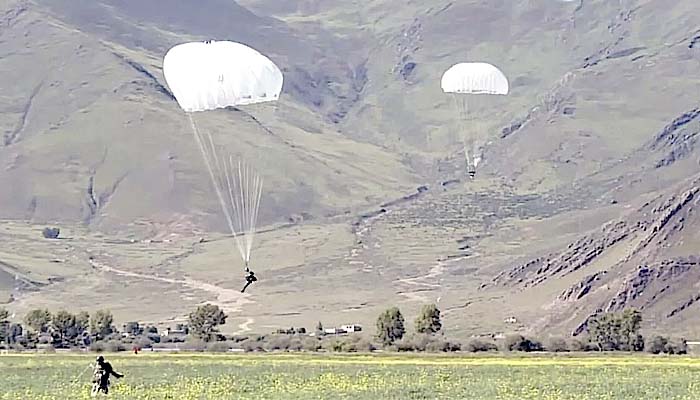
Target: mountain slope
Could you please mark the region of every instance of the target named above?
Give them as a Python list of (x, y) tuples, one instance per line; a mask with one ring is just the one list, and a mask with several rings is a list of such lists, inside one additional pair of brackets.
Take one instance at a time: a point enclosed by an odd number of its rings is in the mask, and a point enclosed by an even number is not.
[[(186, 119), (164, 86), (160, 73), (161, 54), (135, 47), (118, 32), (132, 29), (134, 22), (124, 22), (112, 8), (125, 7), (124, 12), (134, 11), (129, 2), (116, 2), (108, 8), (94, 4), (88, 8), (74, 2), (63, 5), (52, 1), (49, 9), (30, 2), (17, 2), (6, 11), (8, 21), (3, 33), (6, 37), (3, 61), (7, 82), (19, 82), (4, 94), (4, 146), (0, 149), (3, 165), (0, 182), (16, 190), (3, 192), (1, 217), (93, 222), (106, 229), (122, 227), (133, 219), (146, 218), (162, 222), (199, 208), (210, 214), (218, 213), (201, 158), (197, 151)], [(291, 215), (304, 213), (318, 217), (408, 189), (413, 177), (396, 156), (375, 147), (351, 142), (334, 133), (297, 97), (284, 99), (278, 107), (246, 108), (245, 113), (222, 111), (195, 117), (203, 129), (209, 129), (220, 144), (229, 151), (254, 160), (271, 189), (265, 197), (261, 217), (264, 223), (284, 221)], [(175, 34), (159, 32), (147, 48), (166, 49), (170, 42), (181, 41)], [(372, 171), (379, 169), (385, 171), (385, 177), (379, 180)], [(142, 27), (150, 32), (160, 28), (143, 23)], [(48, 14), (55, 7), (63, 13)], [(111, 29), (96, 29), (106, 23)], [(291, 53), (304, 58), (303, 51)], [(288, 85), (295, 88), (293, 76)]]
[(644, 312), (646, 327), (657, 330), (671, 329), (675, 332), (697, 335), (692, 312), (685, 312), (695, 301), (696, 286), (698, 237), (693, 227), (696, 223), (700, 178), (696, 177), (674, 187), (665, 194), (644, 203), (567, 246), (565, 250), (555, 252), (524, 262), (498, 275), (493, 281), (493, 285), (518, 288), (522, 293), (548, 291), (558, 286), (564, 289), (544, 307), (546, 316), (534, 326), (538, 329), (564, 327), (577, 334), (584, 329), (587, 316), (604, 311), (617, 311), (627, 307), (636, 307)]
[[(405, 2), (390, 0), (357, 1), (313, 0), (289, 3), (260, 0), (229, 1), (15, 0), (3, 3), (0, 46), (2, 68), (0, 174), (0, 192), (0, 218), (37, 224), (3, 223), (7, 245), (0, 255), (0, 291), (14, 294), (13, 310), (22, 311), (38, 305), (63, 306), (58, 293), (71, 293), (73, 304), (88, 307), (102, 301), (93, 291), (107, 292), (120, 318), (133, 318), (148, 304), (148, 319), (165, 321), (208, 299), (226, 305), (246, 328), (344, 322), (371, 324), (379, 310), (397, 302), (409, 314), (426, 302), (438, 302), (446, 316), (446, 331), (456, 335), (513, 331), (580, 332), (590, 314), (632, 305), (644, 309), (647, 329), (695, 335), (696, 269), (700, 241), (693, 229), (697, 212), (700, 63), (700, 4), (690, 0), (669, 3), (647, 0)], [(198, 114), (195, 118), (226, 151), (251, 159), (266, 181), (261, 217), (263, 232), (253, 255), (261, 279), (253, 296), (236, 296), (240, 263), (230, 255), (231, 239), (211, 233), (225, 228), (187, 122), (165, 85), (161, 70), (162, 54), (174, 43), (214, 38), (243, 41), (269, 55), (285, 72), (285, 87), (280, 104)], [(511, 95), (492, 103), (476, 104), (469, 130), (478, 123), (485, 157), (474, 181), (466, 180), (457, 112), (438, 84), (443, 70), (460, 61), (491, 61), (511, 79)], [(63, 242), (33, 242), (46, 221), (58, 221), (70, 238)], [(153, 300), (154, 288), (165, 300)]]

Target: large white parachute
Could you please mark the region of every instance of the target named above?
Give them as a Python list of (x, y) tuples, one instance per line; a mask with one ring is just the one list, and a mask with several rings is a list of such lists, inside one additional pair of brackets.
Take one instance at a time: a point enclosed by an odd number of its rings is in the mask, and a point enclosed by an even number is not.
[(227, 41), (181, 43), (169, 50), (164, 59), (163, 72), (170, 88), (182, 109), (188, 112), (206, 111), (233, 106), (237, 106), (278, 100), (283, 84), (283, 76), (280, 70), (271, 60), (255, 50), (243, 44)]
[(481, 159), (479, 147), (476, 143), (476, 138), (484, 132), (479, 132), (481, 124), (471, 118), (470, 108), (484, 103), (482, 98), (498, 95), (507, 95), (509, 91), (508, 79), (498, 68), (490, 64), (481, 62), (459, 63), (449, 68), (443, 75), (441, 81), (441, 87), (444, 92), (452, 95), (458, 115), (460, 128), (464, 142), (464, 149), (468, 172), (472, 178)]
[(228, 41), (208, 41), (181, 44), (170, 49), (164, 57), (163, 70), (167, 83), (181, 108), (187, 113), (195, 139), (203, 157), (219, 202), (246, 268), (249, 264), (262, 192), (262, 178), (247, 165), (234, 161), (232, 157), (218, 154), (212, 135), (208, 131), (200, 132), (192, 113), (206, 111), (235, 106), (241, 106), (278, 100), (283, 86), (283, 76), (279, 68), (268, 58), (251, 48), (242, 44)]

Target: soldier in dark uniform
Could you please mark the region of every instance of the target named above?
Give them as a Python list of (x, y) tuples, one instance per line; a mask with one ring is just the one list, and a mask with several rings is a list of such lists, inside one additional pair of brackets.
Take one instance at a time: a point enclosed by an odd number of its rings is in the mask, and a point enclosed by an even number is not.
[(95, 368), (93, 372), (93, 386), (92, 395), (94, 396), (100, 392), (103, 392), (105, 395), (108, 394), (110, 382), (109, 379), (111, 375), (119, 379), (125, 375), (115, 372), (110, 363), (104, 360), (103, 356), (99, 356), (96, 361)]
[(241, 291), (241, 293), (244, 293), (248, 286), (252, 284), (254, 282), (258, 280), (255, 276), (253, 271), (251, 271), (247, 266), (245, 271), (249, 274), (245, 277), (246, 281), (246, 285), (244, 287)]

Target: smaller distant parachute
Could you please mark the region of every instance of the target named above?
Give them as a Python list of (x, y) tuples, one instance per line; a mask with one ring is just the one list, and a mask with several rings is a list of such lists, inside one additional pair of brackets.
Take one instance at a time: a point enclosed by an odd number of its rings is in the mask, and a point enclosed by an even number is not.
[(445, 93), (468, 94), (478, 94), (507, 95), (509, 91), (509, 84), (507, 79), (503, 73), (493, 65), (486, 63), (459, 63), (448, 69), (443, 75), (441, 82), (442, 89)]
[(267, 57), (250, 47), (232, 41), (208, 41), (179, 44), (170, 49), (164, 57), (163, 70), (166, 81), (181, 108), (187, 113), (195, 139), (203, 157), (218, 199), (232, 235), (235, 239), (241, 257), (247, 267), (249, 263), (262, 191), (263, 180), (249, 165), (234, 161), (232, 157), (217, 154), (215, 143), (209, 130), (200, 131), (192, 114), (235, 106), (241, 106), (278, 100), (283, 86), (283, 76), (280, 69)]
[(491, 64), (480, 62), (472, 63), (459, 63), (449, 68), (442, 76), (441, 85), (443, 91), (452, 96), (457, 111), (460, 130), (463, 136), (465, 156), (470, 177), (474, 177), (478, 165), (482, 157), (476, 140), (483, 137), (484, 133), (480, 127), (485, 124), (481, 123), (473, 118), (472, 109), (483, 107), (485, 98), (493, 96), (507, 95), (509, 91), (509, 82), (505, 75), (496, 67)]

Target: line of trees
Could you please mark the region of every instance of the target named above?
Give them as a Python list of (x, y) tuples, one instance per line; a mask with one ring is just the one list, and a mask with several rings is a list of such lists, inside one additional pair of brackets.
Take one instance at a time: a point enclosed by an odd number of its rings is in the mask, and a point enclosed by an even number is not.
[(245, 351), (324, 351), (347, 352), (370, 351), (380, 348), (390, 351), (412, 351), (449, 352), (462, 350), (470, 352), (503, 351), (531, 352), (536, 351), (564, 352), (569, 351), (645, 351), (655, 354), (687, 354), (687, 344), (684, 339), (674, 340), (661, 336), (655, 336), (646, 341), (640, 333), (642, 318), (641, 312), (631, 309), (618, 313), (604, 313), (588, 320), (588, 336), (580, 338), (551, 337), (545, 342), (518, 334), (507, 336), (502, 341), (475, 338), (464, 345), (447, 339), (444, 334), (441, 312), (435, 304), (424, 305), (413, 322), (413, 332), (408, 334), (403, 314), (396, 306), (381, 312), (376, 321), (376, 333), (372, 338), (357, 332), (342, 336), (324, 336), (321, 321), (313, 333), (308, 334), (305, 328), (280, 329), (270, 335), (230, 336), (222, 335), (219, 330), (227, 322), (227, 316), (217, 305), (205, 304), (189, 314), (187, 324), (178, 324), (175, 328), (176, 335), (160, 334), (155, 326), (143, 326), (137, 322), (128, 322), (121, 332), (115, 327), (112, 313), (108, 310), (98, 310), (91, 314), (85, 311), (73, 314), (64, 310), (53, 313), (46, 309), (33, 310), (24, 315), (23, 324), (9, 322), (9, 311), (0, 308), (0, 345), (17, 349), (50, 346), (54, 348), (89, 348), (95, 351), (120, 351), (132, 348), (148, 348), (186, 342), (186, 348), (193, 350), (226, 351), (235, 348)]
[(667, 337), (657, 335), (646, 341), (640, 332), (642, 321), (642, 314), (638, 310), (627, 309), (619, 313), (603, 313), (588, 320), (588, 336), (568, 339), (561, 337), (551, 337), (544, 343), (538, 339), (517, 334), (507, 336), (501, 341), (474, 338), (465, 346), (446, 340), (442, 334), (442, 324), (440, 311), (435, 304), (423, 306), (414, 323), (415, 333), (407, 338), (404, 318), (400, 310), (396, 307), (389, 308), (378, 316), (376, 326), (377, 330), (376, 338), (380, 344), (386, 348), (401, 351), (453, 351), (462, 349), (471, 352), (495, 351), (499, 350), (525, 352), (547, 351), (552, 352), (581, 351), (613, 351), (636, 352), (646, 351), (653, 354), (687, 354), (688, 347), (684, 338), (673, 340)]
[(683, 339), (672, 340), (667, 337), (657, 335), (646, 341), (640, 332), (642, 321), (642, 315), (638, 310), (627, 309), (622, 312), (616, 313), (603, 313), (587, 320), (588, 335), (580, 338), (572, 338), (568, 341), (562, 337), (552, 337), (545, 343), (533, 338), (525, 337), (521, 335), (513, 335), (506, 337), (502, 344), (502, 351), (522, 351), (526, 352), (537, 351), (562, 352), (573, 351), (577, 352), (588, 351), (608, 351), (638, 352), (645, 351), (654, 354), (687, 354), (688, 350), (687, 342)]
[[(393, 344), (402, 339), (406, 333), (404, 318), (400, 310), (396, 307), (392, 307), (380, 314), (377, 320), (376, 325), (377, 330), (376, 337), (383, 345), (388, 346)], [(416, 334), (432, 335), (436, 335), (440, 333), (442, 329), (441, 313), (435, 304), (431, 304), (423, 306), (417, 318), (415, 319), (414, 324)]]
[(665, 353), (670, 354), (686, 354), (688, 349), (686, 339), (672, 340), (666, 337), (656, 335), (646, 342), (640, 331), (642, 320), (642, 314), (638, 310), (627, 309), (620, 313), (605, 313), (593, 318), (588, 322), (589, 342), (599, 351), (645, 351), (655, 354)]
[(442, 331), (441, 311), (434, 303), (422, 307), (414, 322), (414, 333), (406, 337), (405, 320), (400, 310), (396, 307), (389, 308), (379, 315), (376, 324), (376, 339), (385, 349), (397, 351), (420, 351), (443, 352), (457, 351), (461, 350), (461, 344), (446, 339)]
[[(37, 309), (29, 311), (24, 317), (22, 323), (10, 322), (10, 314), (5, 308), (0, 308), (0, 347), (7, 347), (19, 349), (28, 348), (33, 349), (43, 345), (49, 345), (53, 348), (90, 348), (97, 351), (112, 350), (125, 350), (131, 345), (138, 348), (149, 347), (162, 341), (184, 341), (183, 337), (165, 338), (160, 336), (156, 326), (142, 326), (137, 322), (127, 322), (121, 332), (115, 327), (113, 315), (109, 310), (98, 310), (92, 313), (84, 311), (74, 314), (64, 310), (53, 313), (47, 309)], [(221, 340), (222, 336), (218, 332), (218, 327), (225, 324), (227, 316), (216, 306), (208, 304), (198, 308), (188, 316), (188, 324), (178, 324), (175, 331), (182, 332), (205, 342)]]
[(91, 315), (87, 312), (81, 312), (74, 314), (64, 310), (59, 311), (53, 314), (47, 309), (36, 309), (27, 313), (23, 320), (24, 326), (20, 323), (10, 323), (9, 318), (9, 311), (0, 308), (0, 342), (7, 346), (35, 348), (39, 344), (50, 344), (54, 347), (62, 348), (88, 346), (95, 341), (103, 340), (111, 335), (115, 330), (113, 326), (113, 317), (110, 311), (104, 310), (97, 311)]

